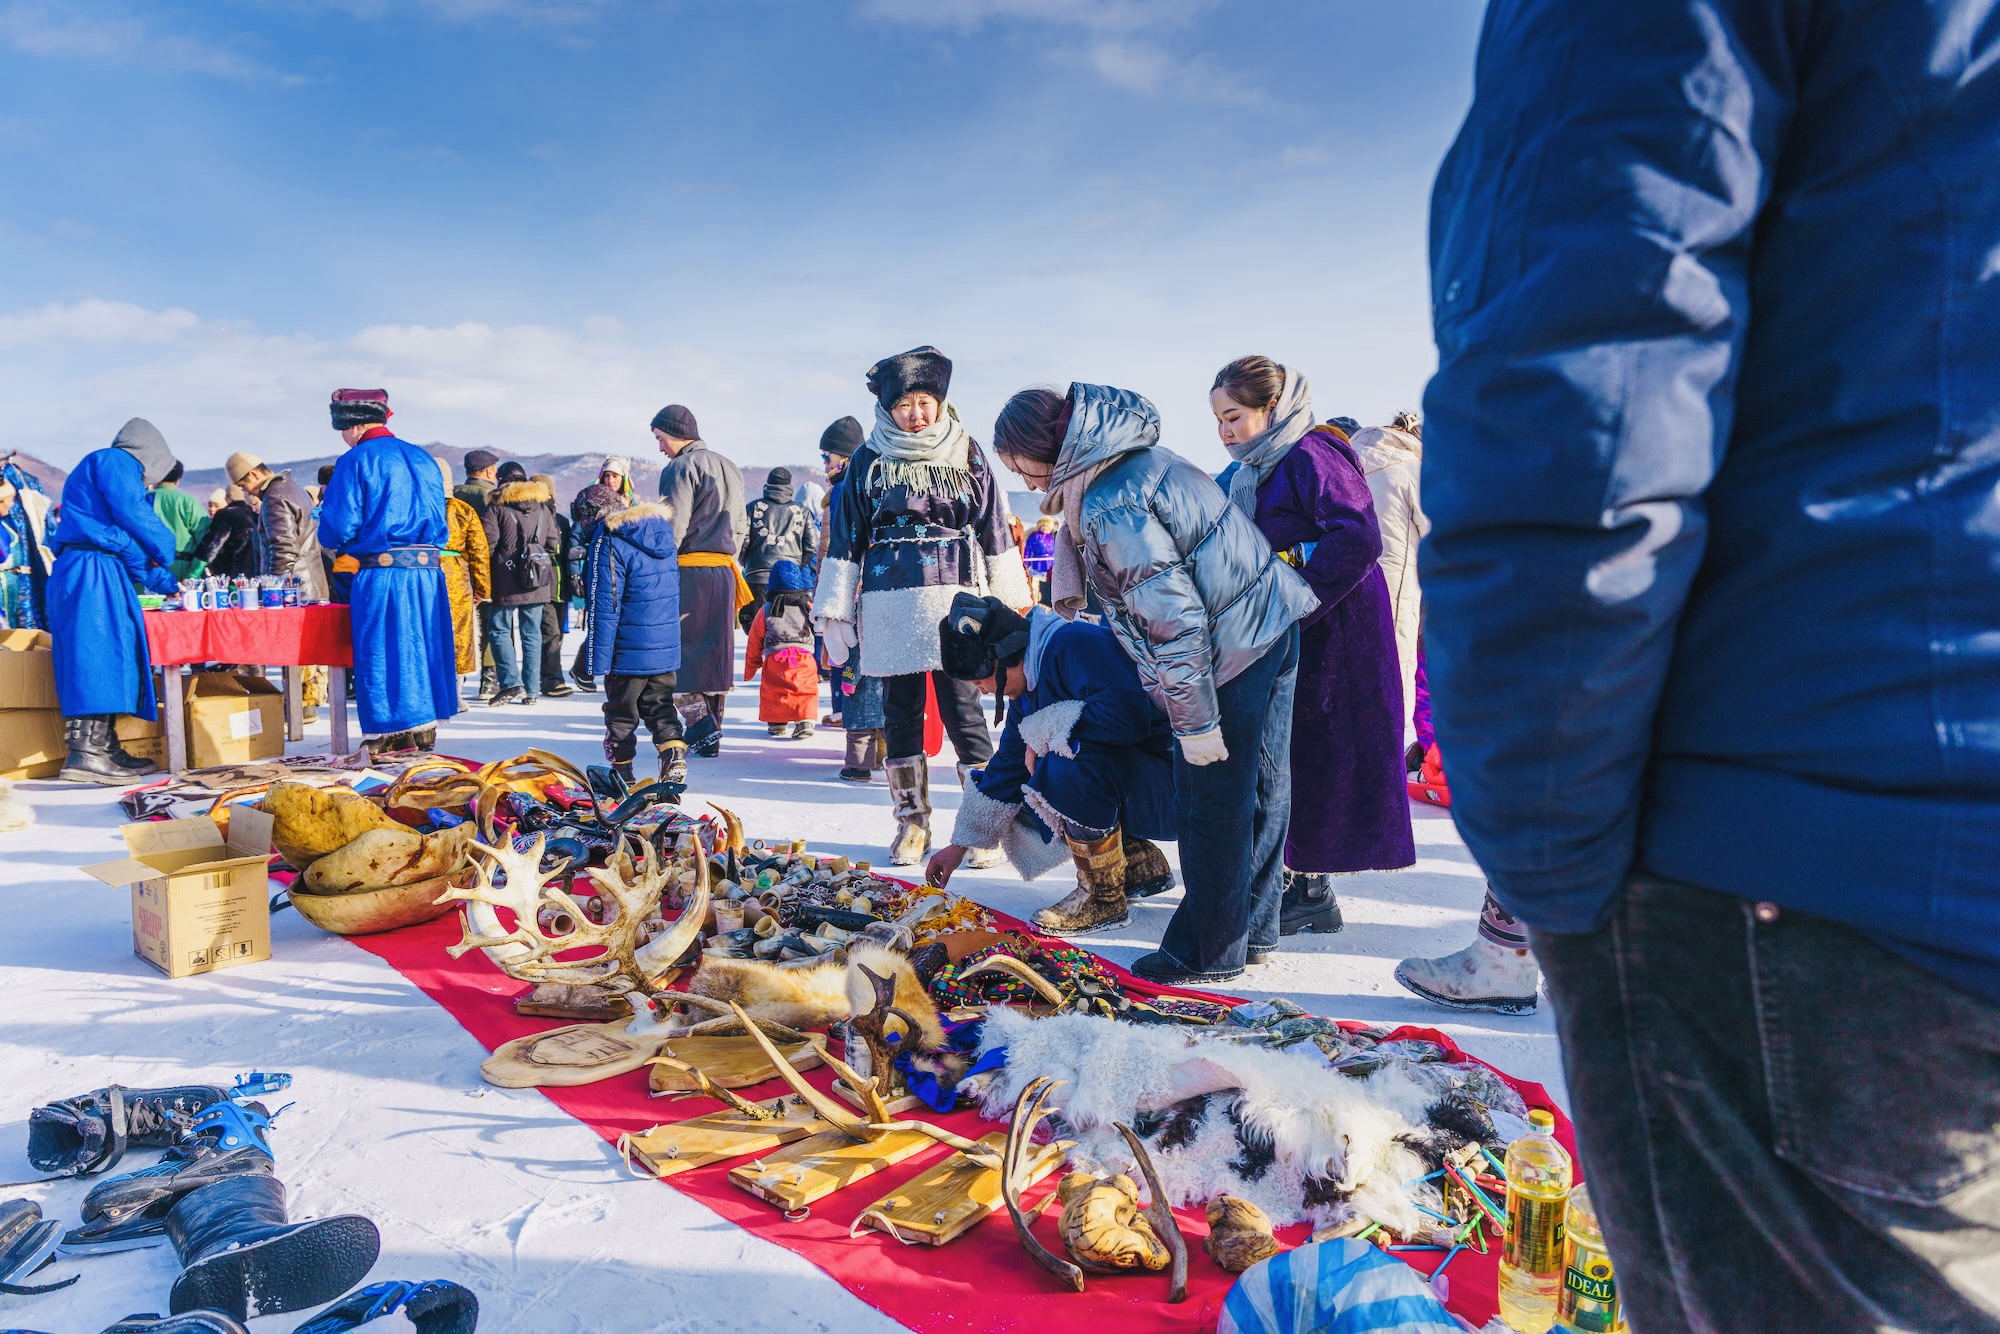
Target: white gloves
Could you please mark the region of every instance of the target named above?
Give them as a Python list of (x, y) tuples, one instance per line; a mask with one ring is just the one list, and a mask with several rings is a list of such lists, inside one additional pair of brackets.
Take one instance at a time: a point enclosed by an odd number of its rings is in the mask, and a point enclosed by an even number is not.
[(858, 645), (857, 625), (851, 620), (827, 619), (820, 622), (819, 631), (823, 641), (828, 662), (834, 665), (844, 664), (852, 657)]
[(1188, 764), (1199, 767), (1228, 759), (1228, 754), (1219, 725), (1203, 732), (1177, 737), (1184, 758)]

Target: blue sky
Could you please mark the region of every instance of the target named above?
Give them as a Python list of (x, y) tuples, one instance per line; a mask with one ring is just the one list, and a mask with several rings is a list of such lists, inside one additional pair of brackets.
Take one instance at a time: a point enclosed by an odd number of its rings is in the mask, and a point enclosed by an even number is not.
[(646, 451), (648, 418), (668, 400), (691, 405), (712, 443), (748, 463), (806, 462), (828, 420), (869, 410), (861, 373), (876, 357), (932, 341), (957, 361), (953, 397), (980, 438), (1008, 393), (1030, 384), (1087, 379), (1139, 389), (1163, 408), (1168, 444), (1219, 468), (1205, 388), (1222, 362), (1256, 350), (1306, 371), (1320, 412), (1375, 422), (1416, 403), (1431, 366), (1424, 230), (1430, 179), (1468, 100), (1478, 0), (142, 0), (0, 0), (0, 381), (10, 401), (0, 442), (70, 464), (135, 414), (152, 418), (191, 464), (209, 464), (242, 447), (282, 459), (327, 451), (326, 394), (341, 384), (389, 387), (405, 435), (526, 452)]

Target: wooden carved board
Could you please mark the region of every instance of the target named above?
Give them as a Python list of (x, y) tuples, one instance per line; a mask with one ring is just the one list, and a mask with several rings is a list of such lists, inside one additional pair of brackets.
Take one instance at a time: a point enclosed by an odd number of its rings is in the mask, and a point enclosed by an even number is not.
[(787, 1145), (757, 1161), (733, 1168), (729, 1175), (733, 1184), (788, 1211), (796, 1210), (939, 1144), (928, 1135), (915, 1131), (892, 1131), (873, 1141), (857, 1142), (840, 1131), (827, 1131)]
[(831, 1129), (807, 1104), (788, 1094), (757, 1105), (776, 1114), (773, 1119), (761, 1120), (731, 1108), (683, 1121), (663, 1125), (621, 1138), (620, 1146), (630, 1160), (661, 1178), (751, 1154), (762, 1153)]
[[(905, 1242), (921, 1241), (939, 1247), (959, 1237), (989, 1215), (1003, 1208), (1000, 1171), (971, 1162), (961, 1153), (955, 1153), (898, 1190), (876, 1201), (856, 1219), (856, 1227), (872, 1227)], [(1023, 1189), (1046, 1178), (1062, 1163), (1068, 1145), (1050, 1144), (1042, 1147), (1027, 1168)], [(1005, 1146), (1006, 1134), (997, 1132), (981, 1138), (981, 1146), (998, 1155)]]
[[(661, 1048), (650, 1067), (649, 1086), (654, 1096), (698, 1090), (699, 1084), (681, 1067), (694, 1066), (716, 1086), (733, 1090), (747, 1088), (778, 1078), (778, 1070), (749, 1036), (694, 1036), (671, 1039)], [(807, 1042), (776, 1045), (796, 1070), (810, 1070), (822, 1064), (821, 1057), (826, 1039), (816, 1034)]]
[(514, 1088), (583, 1085), (641, 1068), (664, 1045), (664, 1035), (633, 1036), (625, 1032), (626, 1022), (572, 1025), (510, 1041), (495, 1050), (481, 1066), (482, 1078), (496, 1086)]

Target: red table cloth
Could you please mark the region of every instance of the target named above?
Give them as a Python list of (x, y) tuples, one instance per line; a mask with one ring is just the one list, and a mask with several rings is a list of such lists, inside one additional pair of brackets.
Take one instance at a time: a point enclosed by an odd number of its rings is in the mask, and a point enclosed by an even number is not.
[(143, 615), (151, 663), (156, 666), (219, 663), (247, 664), (261, 666), (353, 666), (349, 608), (338, 603), (305, 607), (206, 611), (145, 611)]

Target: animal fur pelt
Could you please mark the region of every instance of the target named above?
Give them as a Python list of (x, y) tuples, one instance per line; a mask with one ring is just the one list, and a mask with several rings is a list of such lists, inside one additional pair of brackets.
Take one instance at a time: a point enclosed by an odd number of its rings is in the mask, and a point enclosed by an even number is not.
[(1394, 1066), (1360, 1078), (1329, 1070), (1304, 1053), (1264, 1049), (1198, 1036), (1199, 1030), (1129, 1025), (1085, 1015), (1062, 1015), (1040, 1020), (997, 1006), (987, 1018), (980, 1051), (1006, 1048), (1006, 1070), (985, 1090), (983, 1112), (1003, 1120), (1026, 1084), (1044, 1074), (1066, 1082), (1058, 1092), (1064, 1137), (1077, 1140), (1070, 1161), (1083, 1170), (1103, 1174), (1132, 1171), (1135, 1162), (1113, 1122), (1126, 1122), (1145, 1141), (1173, 1205), (1191, 1205), (1228, 1195), (1251, 1201), (1279, 1225), (1306, 1220), (1325, 1227), (1342, 1223), (1358, 1212), (1408, 1237), (1429, 1227), (1412, 1202), (1438, 1207), (1430, 1187), (1417, 1194), (1404, 1184), (1425, 1175), (1463, 1139), (1428, 1122), (1431, 1092)]
[(843, 1022), (874, 1004), (875, 989), (859, 970), (864, 967), (878, 976), (895, 978), (894, 1004), (918, 1024), (915, 1050), (930, 1050), (944, 1045), (945, 1037), (938, 1011), (905, 954), (872, 941), (850, 944), (844, 961), (828, 961), (804, 967), (783, 967), (760, 961), (706, 957), (688, 986), (691, 993), (723, 1001), (734, 1001), (752, 1016), (801, 1030)]

